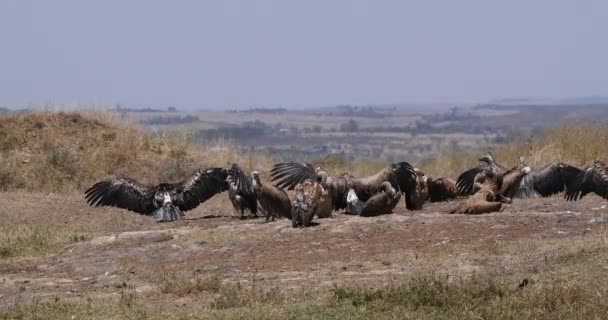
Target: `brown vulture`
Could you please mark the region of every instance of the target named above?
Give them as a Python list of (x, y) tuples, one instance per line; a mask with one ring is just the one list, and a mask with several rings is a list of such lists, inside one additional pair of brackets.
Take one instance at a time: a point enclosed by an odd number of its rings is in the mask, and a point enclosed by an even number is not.
[(592, 192), (607, 200), (608, 198), (608, 166), (602, 161), (597, 160), (591, 165), (583, 170), (572, 180), (568, 183), (566, 188), (565, 199), (569, 201), (576, 201), (583, 198), (587, 194)]
[(547, 197), (558, 193), (564, 191), (568, 182), (573, 181), (581, 172), (581, 170), (562, 162), (552, 162), (537, 170), (534, 170), (523, 178), (518, 189), (515, 194), (515, 197), (520, 198), (536, 198)]
[[(297, 185), (305, 181), (316, 181), (320, 175), (322, 181), (316, 183), (322, 183), (323, 187), (328, 193), (329, 201), (333, 210), (345, 209), (347, 205), (347, 195), (349, 190), (353, 189), (358, 199), (365, 202), (377, 193), (382, 183), (388, 181), (392, 187), (400, 192), (410, 192), (416, 187), (416, 174), (413, 167), (408, 162), (401, 162), (390, 164), (374, 175), (362, 178), (356, 178), (347, 174), (336, 177), (329, 176), (323, 169), (314, 167), (310, 164), (297, 163), (293, 162), (282, 163), (276, 164), (271, 171), (271, 180), (278, 187), (292, 189)], [(406, 197), (406, 205), (410, 205)]]
[(129, 178), (120, 178), (101, 181), (96, 183), (85, 191), (85, 198), (88, 204), (95, 207), (104, 206), (112, 206), (129, 210), (144, 215), (153, 216), (157, 222), (174, 221), (184, 217), (184, 212), (193, 209), (213, 196), (228, 189), (227, 177), (228, 171), (222, 168), (199, 169), (189, 178), (179, 183), (162, 183), (155, 186), (147, 186)]
[(479, 165), (473, 168), (466, 171), (459, 176), (456, 184), (459, 194), (464, 195), (470, 195), (475, 192), (474, 187), (474, 180), (477, 175), (485, 170), (489, 169), (493, 169), (497, 174), (501, 175), (505, 173), (508, 169), (500, 165), (495, 162), (491, 155), (487, 155), (479, 159)]
[(266, 221), (268, 221), (271, 217), (273, 222), (276, 217), (281, 217), (291, 219), (291, 203), (289, 197), (285, 191), (269, 183), (262, 183), (258, 171), (252, 171), (253, 184), (253, 188), (256, 193), (258, 201), (266, 215)]
[(258, 204), (257, 195), (254, 189), (252, 177), (246, 174), (237, 164), (233, 164), (228, 172), (227, 181), (229, 186), (228, 191), (229, 198), (235, 210), (241, 213), (241, 219), (245, 219), (244, 210), (249, 210), (254, 217), (257, 217)]
[(309, 227), (315, 215), (322, 217), (325, 217), (331, 214), (333, 208), (332, 199), (327, 189), (322, 186), (326, 183), (327, 176), (322, 173), (317, 173), (314, 179), (307, 179), (300, 183), (296, 184), (291, 204), (292, 204), (292, 227)]
[(415, 167), (414, 169), (416, 176), (415, 186), (408, 191), (405, 192), (406, 201), (406, 205), (407, 209), (412, 210), (420, 210), (423, 208), (423, 204), (429, 199), (429, 185), (431, 178), (426, 175), (423, 171)]
[(504, 210), (505, 204), (512, 204), (512, 197), (519, 185), (523, 177), (530, 172), (530, 168), (526, 166), (521, 165), (514, 167), (503, 174), (499, 173), (498, 169), (494, 167), (490, 167), (476, 174), (473, 181), (473, 190), (476, 192), (450, 212), (452, 214), (480, 214), (500, 211)]
[(456, 198), (458, 194), (456, 183), (453, 179), (443, 177), (438, 179), (432, 179), (429, 183), (429, 198), (430, 202), (440, 202), (445, 201)]
[(401, 197), (401, 193), (396, 190), (387, 180), (380, 185), (378, 192), (366, 201), (362, 201), (357, 197), (356, 192), (352, 189), (349, 190), (347, 197), (347, 213), (356, 214), (364, 217), (377, 216), (383, 214), (391, 213), (398, 203)]

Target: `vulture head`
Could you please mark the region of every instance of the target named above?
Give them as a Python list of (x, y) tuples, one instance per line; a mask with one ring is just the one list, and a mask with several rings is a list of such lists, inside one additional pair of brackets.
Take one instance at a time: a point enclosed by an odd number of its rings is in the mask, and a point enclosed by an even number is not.
[(390, 182), (386, 181), (380, 185), (380, 186), (379, 190), (386, 193), (391, 197), (389, 198), (394, 198), (397, 194), (397, 190), (392, 186)]
[(489, 165), (494, 163), (493, 157), (490, 155), (486, 155), (481, 158), (477, 160), (479, 161), (482, 162), (489, 164)]
[(254, 190), (256, 190), (260, 188), (261, 187), (260, 176), (259, 178), (259, 173), (256, 169), (254, 172), (253, 170), (251, 174), (252, 176), (252, 181)]
[(157, 187), (154, 194), (154, 207), (156, 208), (153, 214), (152, 214), (156, 221), (160, 222), (169, 221), (174, 221), (182, 218), (185, 216), (181, 209), (178, 206), (174, 205), (174, 201), (177, 201), (177, 198), (182, 196), (182, 190), (177, 189), (176, 190), (172, 184), (164, 183), (160, 183)]
[(327, 172), (323, 171), (318, 171), (315, 178), (317, 182), (322, 184), (325, 185), (326, 185), (328, 177), (328, 176)]

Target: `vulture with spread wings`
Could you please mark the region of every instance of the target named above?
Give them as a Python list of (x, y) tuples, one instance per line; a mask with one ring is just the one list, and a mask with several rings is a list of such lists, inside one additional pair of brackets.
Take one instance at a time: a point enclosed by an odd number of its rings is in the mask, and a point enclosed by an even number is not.
[(157, 222), (174, 221), (184, 217), (184, 212), (193, 209), (215, 195), (228, 189), (227, 179), (228, 171), (222, 168), (198, 169), (190, 178), (178, 183), (162, 183), (155, 186), (147, 186), (129, 178), (123, 178), (111, 179), (98, 182), (85, 191), (85, 198), (88, 204), (95, 207), (102, 206), (112, 206), (129, 210), (144, 215), (153, 216)]
[(574, 180), (581, 172), (581, 170), (562, 162), (552, 162), (537, 170), (534, 170), (523, 178), (518, 189), (515, 194), (515, 197), (520, 198), (536, 198), (547, 197), (563, 191), (569, 182)]
[(565, 196), (566, 200), (571, 201), (576, 201), (583, 198), (587, 194), (592, 192), (607, 200), (608, 198), (608, 166), (602, 161), (597, 160), (591, 165), (583, 170), (573, 179), (567, 184)]
[(459, 194), (464, 195), (471, 195), (475, 193), (474, 186), (474, 181), (476, 176), (486, 170), (491, 169), (497, 173), (497, 174), (501, 175), (508, 171), (507, 168), (496, 163), (491, 155), (487, 155), (479, 159), (479, 165), (466, 171), (460, 175), (457, 179), (456, 185), (458, 190)]
[[(315, 168), (312, 164), (307, 164), (291, 162), (282, 163), (276, 164), (271, 171), (271, 180), (277, 187), (281, 188), (294, 189), (297, 185), (307, 181), (313, 182), (318, 181), (327, 192), (333, 210), (345, 209), (347, 205), (347, 196), (350, 189), (354, 190), (358, 199), (365, 202), (378, 193), (383, 182), (388, 181), (393, 188), (400, 192), (404, 193), (413, 192), (416, 186), (416, 181), (417, 175), (412, 166), (406, 162), (401, 162), (390, 164), (374, 175), (362, 178), (356, 178), (350, 175), (346, 174), (337, 177), (329, 176), (322, 168)], [(406, 205), (408, 205), (407, 196), (406, 198)]]
[(512, 198), (520, 183), (524, 176), (530, 172), (530, 168), (524, 165), (520, 165), (512, 168), (503, 174), (498, 171), (496, 167), (490, 167), (476, 174), (473, 180), (473, 190), (476, 192), (450, 212), (452, 214), (480, 214), (500, 211), (504, 210), (506, 204), (512, 203)]

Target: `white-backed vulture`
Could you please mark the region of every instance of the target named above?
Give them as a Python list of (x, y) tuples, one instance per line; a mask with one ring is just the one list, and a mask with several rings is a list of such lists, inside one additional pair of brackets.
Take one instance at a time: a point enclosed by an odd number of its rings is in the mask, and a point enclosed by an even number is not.
[(298, 184), (308, 180), (314, 180), (319, 173), (324, 177), (323, 186), (328, 192), (333, 210), (345, 209), (347, 205), (347, 195), (350, 189), (354, 190), (358, 198), (362, 201), (366, 201), (378, 192), (382, 183), (387, 181), (391, 184), (393, 188), (401, 192), (407, 192), (415, 188), (416, 174), (413, 167), (408, 162), (400, 162), (389, 165), (374, 175), (362, 178), (356, 178), (346, 174), (341, 176), (335, 177), (329, 176), (323, 169), (314, 167), (310, 164), (289, 162), (276, 164), (271, 171), (271, 180), (277, 187), (292, 189)]
[(184, 212), (193, 209), (213, 196), (228, 189), (227, 179), (228, 171), (222, 168), (198, 169), (190, 178), (178, 183), (162, 183), (155, 186), (147, 186), (129, 178), (123, 178), (111, 179), (98, 182), (85, 191), (85, 198), (88, 204), (95, 207), (104, 206), (112, 206), (129, 210), (144, 215), (153, 216), (157, 222), (175, 221), (184, 217)]
[(271, 217), (273, 222), (276, 217), (281, 217), (291, 219), (291, 202), (286, 192), (269, 183), (263, 183), (260, 178), (258, 171), (252, 171), (253, 187), (256, 193), (261, 209), (266, 213), (266, 221), (268, 221)]
[(432, 179), (429, 183), (429, 198), (430, 202), (439, 202), (451, 200), (456, 198), (458, 194), (456, 183), (453, 179), (443, 177), (438, 179)]
[(569, 201), (576, 201), (583, 198), (587, 194), (592, 192), (605, 199), (608, 199), (608, 167), (603, 161), (596, 160), (593, 164), (580, 172), (573, 180), (568, 183), (566, 188), (565, 199)]
[(520, 198), (536, 198), (547, 197), (558, 193), (564, 191), (565, 188), (569, 181), (573, 181), (577, 175), (581, 173), (581, 170), (562, 162), (552, 162), (537, 170), (534, 170), (523, 178), (518, 189), (515, 194), (515, 197)]
[(253, 186), (252, 178), (246, 174), (237, 164), (233, 164), (228, 173), (227, 180), (229, 187), (228, 192), (229, 198), (235, 210), (241, 213), (241, 219), (245, 219), (245, 210), (249, 210), (254, 217), (257, 217), (257, 196)]
[(391, 213), (398, 203), (401, 197), (401, 193), (396, 190), (388, 181), (384, 181), (381, 185), (377, 193), (371, 197), (366, 201), (362, 201), (357, 197), (356, 193), (353, 189), (349, 190), (347, 198), (347, 213), (356, 214), (361, 216), (368, 217)]
[(508, 169), (496, 163), (491, 155), (487, 155), (479, 159), (479, 165), (462, 173), (457, 179), (457, 183), (456, 184), (459, 194), (464, 195), (470, 195), (475, 192), (474, 187), (474, 180), (476, 175), (487, 169), (493, 169), (497, 174), (501, 175), (505, 173)]

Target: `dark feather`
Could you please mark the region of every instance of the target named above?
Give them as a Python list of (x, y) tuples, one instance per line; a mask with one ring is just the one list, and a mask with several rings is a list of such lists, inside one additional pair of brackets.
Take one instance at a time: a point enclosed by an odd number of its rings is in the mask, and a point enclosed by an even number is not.
[(608, 199), (608, 167), (602, 161), (596, 161), (593, 165), (580, 172), (573, 180), (568, 183), (565, 198), (569, 201), (575, 201), (582, 198), (589, 193), (593, 192), (605, 199)]
[(104, 206), (111, 206), (129, 210), (138, 213), (146, 215), (150, 215), (155, 211), (154, 200), (154, 191), (149, 187), (128, 178), (100, 181), (85, 191), (85, 198), (88, 204), (95, 207)]
[(308, 179), (314, 179), (316, 175), (316, 170), (311, 164), (307, 164), (292, 162), (283, 163), (275, 164), (271, 172), (271, 176), (270, 180), (278, 187), (282, 189), (285, 188), (292, 191), (296, 185), (303, 182)]
[(486, 162), (480, 161), (479, 165), (464, 172), (457, 178), (456, 186), (459, 194), (466, 195), (470, 195), (475, 192), (474, 188), (475, 178), (478, 174), (490, 168), (493, 168), (497, 174), (501, 175), (508, 171), (508, 169), (498, 164), (491, 160), (490, 162)]
[(200, 169), (195, 172), (192, 177), (184, 181), (177, 185), (178, 194), (175, 200), (173, 200), (174, 204), (184, 211), (192, 210), (215, 195), (228, 189), (227, 181), (228, 171), (222, 168), (212, 168), (210, 169)]
[(532, 172), (523, 179), (515, 196), (521, 198), (530, 198), (547, 197), (563, 191), (569, 181), (573, 181), (580, 172), (581, 174), (581, 170), (577, 168), (561, 162), (552, 162), (539, 169)]

